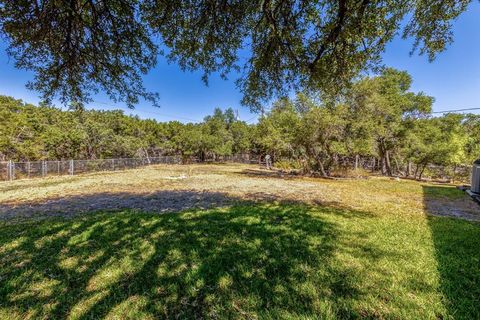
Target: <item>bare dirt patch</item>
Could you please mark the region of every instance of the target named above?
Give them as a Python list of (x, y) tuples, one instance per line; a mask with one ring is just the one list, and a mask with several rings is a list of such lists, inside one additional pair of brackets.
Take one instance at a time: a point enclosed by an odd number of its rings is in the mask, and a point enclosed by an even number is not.
[(480, 206), (473, 201), (466, 200), (462, 198), (460, 199), (432, 199), (426, 200), (426, 207), (430, 215), (443, 216), (456, 218), (460, 218), (472, 221), (480, 221)]

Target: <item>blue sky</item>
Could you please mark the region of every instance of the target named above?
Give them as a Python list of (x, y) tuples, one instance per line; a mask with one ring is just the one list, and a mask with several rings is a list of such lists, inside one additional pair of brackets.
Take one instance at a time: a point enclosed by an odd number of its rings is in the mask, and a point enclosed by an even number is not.
[[(436, 98), (433, 111), (480, 107), (480, 3), (474, 1), (469, 8), (454, 24), (454, 43), (444, 52), (437, 56), (436, 60), (430, 63), (425, 56), (409, 55), (413, 42), (398, 37), (388, 45), (383, 56), (385, 65), (409, 72), (413, 78), (412, 91), (422, 91)], [(147, 89), (160, 93), (160, 109), (143, 102), (134, 110), (129, 110), (122, 104), (115, 105), (101, 94), (94, 98), (98, 103), (92, 103), (89, 107), (104, 109), (125, 109), (127, 114), (136, 114), (143, 118), (154, 118), (161, 121), (178, 120), (184, 122), (199, 121), (212, 112), (216, 106), (224, 109), (231, 107), (238, 110), (241, 119), (254, 121), (256, 115), (240, 105), (241, 95), (234, 85), (235, 76), (226, 81), (215, 75), (211, 77), (208, 88), (201, 80), (201, 72), (183, 72), (174, 64), (169, 65), (163, 58), (159, 58), (157, 67), (143, 78)], [(28, 102), (36, 103), (39, 101), (37, 93), (25, 89), (25, 83), (32, 78), (32, 73), (14, 69), (12, 60), (5, 54), (5, 43), (0, 43), (0, 94), (10, 95)]]

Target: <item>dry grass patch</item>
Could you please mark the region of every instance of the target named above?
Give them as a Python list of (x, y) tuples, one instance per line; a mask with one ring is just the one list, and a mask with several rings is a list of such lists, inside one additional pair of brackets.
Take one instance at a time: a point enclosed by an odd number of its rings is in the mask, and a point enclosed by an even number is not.
[[(53, 177), (42, 180), (25, 180), (0, 183), (0, 219), (59, 215), (63, 216), (99, 210), (135, 209), (152, 212), (169, 212), (185, 210), (191, 208), (210, 208), (228, 205), (242, 200), (296, 202), (311, 204), (321, 204), (367, 211), (396, 213), (404, 217), (416, 216), (421, 218), (425, 212), (424, 207), (423, 187), (428, 185), (406, 180), (396, 181), (385, 178), (373, 177), (369, 179), (332, 180), (287, 176), (280, 173), (261, 169), (254, 165), (162, 165), (126, 171), (99, 173), (70, 177)], [(455, 212), (460, 214), (464, 211), (475, 220), (475, 208), (468, 198), (462, 195), (455, 199)], [(431, 205), (430, 212), (441, 214), (446, 210)]]

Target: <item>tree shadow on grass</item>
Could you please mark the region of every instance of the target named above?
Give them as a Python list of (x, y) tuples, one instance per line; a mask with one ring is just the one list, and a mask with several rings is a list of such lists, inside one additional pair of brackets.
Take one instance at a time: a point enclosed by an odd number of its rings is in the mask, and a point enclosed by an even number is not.
[[(240, 203), (246, 204), (263, 203), (292, 204), (305, 204), (301, 201), (287, 196), (262, 192), (251, 192), (244, 194), (241, 198), (232, 196), (222, 192), (197, 191), (189, 190), (164, 190), (156, 192), (142, 193), (116, 192), (100, 192), (51, 198), (21, 203), (0, 203), (0, 221), (16, 221), (61, 217), (69, 218), (98, 211), (106, 211), (113, 212), (128, 209), (151, 213), (163, 213), (184, 211), (190, 209), (208, 209), (222, 207)], [(332, 207), (349, 210), (339, 202), (314, 200), (310, 204)]]
[(156, 213), (175, 212), (182, 211), (193, 208), (205, 209), (224, 206), (238, 201), (238, 199), (231, 198), (227, 194), (216, 192), (203, 192), (184, 190), (164, 190), (159, 192), (143, 193), (115, 192), (96, 192), (96, 193), (59, 197), (39, 200), (39, 201), (16, 204), (6, 203), (0, 204), (0, 220), (16, 220), (36, 218), (55, 217), (71, 217), (83, 213), (102, 211), (116, 211), (127, 209)]
[(449, 186), (423, 186), (425, 208), (429, 216), (428, 221), (432, 236), (440, 279), (440, 286), (449, 317), (456, 319), (480, 319), (480, 223), (465, 221), (480, 213), (480, 208), (461, 191)]
[[(365, 219), (369, 213), (329, 207), (312, 207), (300, 204), (242, 204), (237, 201), (237, 205), (218, 209), (205, 210), (191, 209), (181, 213), (153, 214), (125, 211), (114, 214), (98, 213), (65, 220), (57, 218), (30, 223), (0, 225), (0, 317), (62, 318), (83, 319), (114, 317), (118, 319), (133, 318), (296, 318), (300, 317), (341, 318), (359, 317), (359, 312), (351, 304), (365, 294), (356, 285), (359, 271), (337, 259), (335, 255), (341, 242), (339, 227), (331, 216)], [(372, 266), (384, 253), (372, 245), (357, 246), (370, 257)]]

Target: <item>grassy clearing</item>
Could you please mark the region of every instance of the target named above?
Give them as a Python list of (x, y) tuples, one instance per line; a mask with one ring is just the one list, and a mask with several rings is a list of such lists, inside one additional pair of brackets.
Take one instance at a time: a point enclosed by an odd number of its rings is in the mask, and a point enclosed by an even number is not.
[(386, 219), (364, 212), (297, 205), (258, 205), (234, 207), (216, 210), (193, 210), (178, 214), (157, 215), (126, 211), (118, 214), (97, 214), (69, 220), (46, 220), (39, 223), (6, 225), (0, 228), (0, 276), (2, 280), (0, 318), (5, 319), (67, 318), (71, 319), (108, 318), (113, 319), (164, 318), (262, 318), (267, 319), (290, 318), (386, 318), (421, 319), (456, 318), (471, 319), (479, 317), (480, 278), (479, 261), (480, 229), (478, 225), (463, 221), (433, 217), (420, 224), (407, 222), (403, 219)]
[[(16, 223), (9, 220), (0, 225), (0, 319), (86, 319), (99, 318), (122, 319), (190, 318), (297, 319), (375, 318), (402, 319), (480, 319), (480, 224), (456, 219), (427, 216), (430, 201), (467, 201), (463, 194), (451, 187), (385, 180), (346, 181), (286, 180), (275, 177), (251, 177), (252, 173), (229, 167), (208, 179), (223, 181), (229, 176), (237, 187), (231, 194), (237, 204), (211, 209), (192, 208), (181, 212), (158, 214), (125, 209), (115, 214), (100, 212), (72, 216), (68, 219), (50, 218), (41, 221)], [(239, 201), (239, 192), (254, 184), (264, 201), (256, 203)], [(175, 181), (170, 187), (180, 193), (193, 181)], [(318, 188), (322, 194), (321, 204), (314, 203)], [(198, 170), (192, 179), (207, 179)], [(350, 195), (350, 208), (345, 197), (336, 198), (338, 194)], [(277, 198), (265, 201), (267, 192)], [(86, 185), (82, 179), (71, 183)], [(293, 200), (291, 194), (304, 192)], [(184, 190), (188, 197), (197, 196)], [(133, 190), (130, 197), (138, 197)], [(243, 195), (250, 201), (248, 192)]]
[[(421, 184), (414, 181), (393, 181), (387, 178), (377, 178), (339, 181), (285, 176), (277, 172), (262, 170), (256, 166), (238, 165), (201, 165), (179, 166), (170, 166), (156, 166), (134, 170), (116, 172), (98, 173), (72, 177), (52, 177), (45, 179), (28, 180), (0, 183), (0, 220), (16, 218), (33, 218), (58, 215), (71, 216), (80, 213), (104, 210), (132, 209), (150, 212), (177, 212), (192, 208), (213, 208), (244, 200), (262, 201), (293, 202), (315, 205), (321, 204), (377, 213), (397, 214), (406, 219), (425, 215), (426, 198), (430, 200), (429, 213), (447, 216), (463, 216), (473, 220), (480, 220), (480, 213), (478, 206), (467, 198), (462, 192), (455, 190), (450, 186), (434, 191), (434, 195), (424, 195), (427, 184)], [(444, 192), (451, 192), (454, 197), (445, 197)]]

